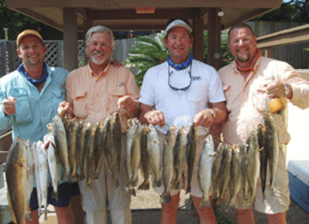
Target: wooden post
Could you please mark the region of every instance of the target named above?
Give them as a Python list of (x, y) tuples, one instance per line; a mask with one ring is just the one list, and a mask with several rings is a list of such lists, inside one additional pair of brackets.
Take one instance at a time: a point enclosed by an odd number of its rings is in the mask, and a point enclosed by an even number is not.
[(194, 39), (193, 46), (193, 52), (194, 58), (198, 60), (203, 62), (204, 60), (204, 47), (203, 38), (204, 40), (203, 33), (203, 21), (204, 20), (200, 19), (200, 9), (194, 9), (193, 28), (193, 35)]
[(77, 57), (78, 53), (77, 32), (77, 10), (74, 8), (65, 8), (63, 9), (64, 29), (64, 36), (63, 34), (64, 40), (64, 68), (70, 71), (77, 68), (78, 66), (78, 59)]
[(217, 11), (219, 11), (215, 8), (210, 8), (208, 12), (208, 50), (207, 63), (212, 66), (218, 70), (221, 66), (221, 18), (217, 15)]
[[(87, 18), (88, 19), (84, 20), (83, 32), (84, 30), (84, 39), (86, 42), (86, 35), (88, 30), (92, 27), (93, 21), (93, 12), (91, 11), (87, 11)], [(84, 56), (84, 63), (87, 64), (89, 59), (86, 53), (86, 51), (85, 49)], [(86, 45), (85, 46), (86, 48)]]

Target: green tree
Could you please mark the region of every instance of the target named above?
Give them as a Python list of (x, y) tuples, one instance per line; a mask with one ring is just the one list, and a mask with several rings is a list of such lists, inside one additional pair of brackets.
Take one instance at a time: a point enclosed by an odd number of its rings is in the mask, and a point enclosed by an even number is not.
[[(29, 17), (23, 15), (8, 8), (8, 7), (4, 0), (0, 0), (0, 27), (3, 28), (8, 28), (8, 34), (9, 40), (16, 40), (17, 35), (21, 32), (26, 29), (32, 29), (37, 30), (40, 32), (44, 39), (48, 40), (55, 39), (63, 39), (63, 35), (62, 32), (44, 24), (33, 19)], [(0, 31), (0, 39), (4, 39), (5, 38), (5, 34), (3, 29), (1, 30)]]
[(129, 51), (129, 56), (125, 64), (128, 67), (134, 70), (137, 70), (136, 77), (136, 82), (140, 87), (141, 85), (145, 74), (148, 69), (163, 62), (167, 59), (168, 52), (163, 42), (164, 32), (160, 32), (162, 33), (157, 33), (154, 39), (148, 36), (138, 36), (133, 46)]

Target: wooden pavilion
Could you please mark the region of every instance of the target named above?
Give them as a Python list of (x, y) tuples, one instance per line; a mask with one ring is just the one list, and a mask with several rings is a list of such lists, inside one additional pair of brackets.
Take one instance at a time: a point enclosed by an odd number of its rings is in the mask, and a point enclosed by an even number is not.
[(89, 0), (85, 1), (73, 0), (43, 0), (39, 1), (35, 0), (6, 0), (8, 7), (27, 16), (35, 19), (59, 30), (64, 32), (64, 47), (65, 69), (70, 70), (76, 69), (78, 64), (77, 55), (77, 32), (86, 32), (90, 27), (100, 24), (108, 27), (115, 31), (126, 30), (160, 31), (165, 29), (165, 25), (168, 19), (176, 17), (183, 17), (188, 19), (191, 23), (193, 27), (194, 42), (193, 47), (194, 57), (199, 60), (203, 60), (203, 30), (208, 30), (208, 63), (218, 69), (220, 66), (220, 31), (228, 28), (237, 23), (245, 21), (280, 7), (282, 0), (236, 0), (232, 1), (228, 0), (192, 0), (188, 1), (182, 0), (159, 0), (155, 1), (135, 0)]

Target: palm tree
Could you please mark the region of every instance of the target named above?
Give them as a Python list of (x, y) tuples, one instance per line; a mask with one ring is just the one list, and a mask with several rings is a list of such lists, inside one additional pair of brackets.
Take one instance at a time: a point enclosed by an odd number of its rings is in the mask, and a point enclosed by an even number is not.
[(164, 44), (163, 39), (165, 35), (163, 31), (161, 33), (157, 33), (154, 38), (147, 36), (138, 36), (133, 46), (129, 51), (129, 56), (125, 64), (128, 67), (134, 70), (137, 70), (136, 77), (136, 82), (138, 86), (141, 86), (143, 79), (145, 74), (148, 69), (159, 64), (163, 62), (167, 59), (168, 52)]

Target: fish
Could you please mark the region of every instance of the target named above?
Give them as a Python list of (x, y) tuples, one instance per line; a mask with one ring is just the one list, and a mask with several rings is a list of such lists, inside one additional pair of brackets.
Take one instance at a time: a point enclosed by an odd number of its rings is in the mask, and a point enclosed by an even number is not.
[(260, 150), (261, 148), (260, 155), (260, 174), (262, 193), (264, 194), (266, 186), (267, 168), (267, 164), (268, 152), (265, 135), (265, 127), (260, 124), (257, 129), (257, 134), (259, 146)]
[(219, 199), (221, 200), (223, 199), (228, 185), (229, 185), (230, 178), (230, 174), (232, 155), (232, 150), (230, 145), (225, 145), (223, 155), (222, 162), (219, 173), (219, 193), (220, 191)]
[(88, 123), (87, 122), (87, 126), (91, 126), (89, 127), (90, 128), (86, 127), (87, 130), (85, 134), (85, 144), (86, 164), (86, 189), (90, 189), (91, 187), (91, 183), (92, 175), (95, 169), (95, 164), (93, 158), (95, 141), (95, 137), (96, 127), (94, 124)]
[(68, 181), (70, 177), (70, 165), (69, 161), (68, 148), (67, 137), (64, 125), (60, 116), (56, 115), (53, 119), (52, 122), (47, 125), (48, 130), (52, 133), (55, 139), (56, 147), (56, 156), (62, 167), (63, 173), (61, 179), (61, 180), (66, 181)]
[(163, 203), (167, 203), (171, 202), (171, 195), (170, 193), (174, 179), (174, 149), (176, 142), (177, 131), (175, 126), (171, 125), (168, 130), (167, 134), (164, 141), (163, 148), (163, 179), (164, 191), (162, 195), (161, 194), (160, 202)]
[(153, 187), (160, 187), (162, 184), (162, 177), (161, 154), (159, 138), (158, 134), (156, 130), (151, 123), (150, 125), (148, 125), (149, 132), (147, 136), (147, 149), (148, 159), (151, 170), (154, 177), (153, 183)]
[(95, 138), (94, 151), (93, 157), (95, 165), (95, 168), (93, 173), (92, 176), (93, 179), (98, 179), (99, 173), (100, 170), (102, 166), (102, 162), (104, 157), (104, 145), (103, 147), (104, 141), (103, 142), (104, 136), (104, 124), (99, 122), (98, 121), (95, 125), (97, 126), (95, 134)]
[(144, 178), (144, 180), (140, 186), (137, 188), (140, 190), (149, 190), (150, 186), (149, 181), (150, 183), (150, 166), (147, 151), (147, 137), (149, 130), (147, 125), (143, 125), (142, 127), (141, 138), (141, 161), (140, 159), (141, 167), (141, 172)]
[(195, 157), (197, 146), (198, 139), (197, 128), (195, 125), (195, 123), (191, 123), (189, 127), (188, 137), (187, 144), (187, 154), (186, 152), (188, 171), (188, 180), (187, 184), (186, 193), (192, 192), (191, 191), (191, 183), (193, 172)]
[(220, 171), (220, 169), (222, 161), (224, 149), (224, 144), (221, 142), (220, 142), (217, 148), (217, 149), (216, 153), (214, 153), (213, 157), (212, 169), (211, 174), (212, 172), (211, 180), (212, 178), (213, 194), (213, 199), (217, 199), (218, 198), (220, 193), (218, 183)]
[(76, 132), (78, 128), (78, 123), (76, 119), (77, 118), (74, 118), (70, 120), (67, 133), (68, 152), (70, 168), (71, 168), (70, 173), (70, 181), (72, 182), (76, 182), (77, 180), (77, 169), (76, 150)]
[(76, 156), (77, 172), (79, 175), (79, 179), (80, 181), (84, 180), (85, 176), (84, 164), (85, 158), (85, 140), (86, 126), (83, 121), (79, 121), (78, 124), (78, 126), (76, 132)]
[(176, 143), (174, 149), (174, 169), (175, 175), (174, 173), (175, 178), (174, 183), (172, 187), (172, 189), (179, 189), (180, 187), (180, 183), (185, 165), (186, 157), (185, 159), (186, 153), (187, 135), (186, 128), (183, 126), (178, 129), (176, 139)]
[(211, 205), (209, 198), (211, 193), (211, 176), (213, 157), (212, 155), (214, 151), (214, 144), (212, 135), (209, 134), (205, 139), (204, 143), (199, 162), (199, 169), (198, 174), (200, 187), (203, 193), (203, 196), (201, 201), (199, 205), (199, 207), (210, 207)]
[(44, 144), (40, 139), (37, 143), (38, 162), (39, 166), (38, 168), (39, 170), (39, 174), (40, 182), (39, 182), (41, 190), (42, 205), (44, 205), (45, 211), (45, 221), (47, 218), (48, 192), (49, 177), (48, 168), (48, 163), (47, 152), (45, 148), (44, 149)]
[(131, 167), (132, 173), (129, 180), (129, 185), (133, 186), (131, 187), (135, 187), (137, 186), (138, 178), (138, 171), (140, 166), (141, 156), (141, 135), (143, 128), (140, 122), (137, 121), (137, 127), (135, 132), (133, 136), (133, 140), (132, 145), (130, 156)]
[[(243, 193), (243, 200), (242, 204), (244, 204), (247, 200), (249, 196), (248, 187), (249, 189), (248, 180), (248, 174), (247, 176), (248, 170), (248, 147), (247, 143), (240, 143), (239, 146), (241, 161), (240, 159), (241, 173), (241, 185)], [(249, 144), (249, 139), (248, 142)]]
[(36, 183), (36, 187), (37, 193), (38, 205), (40, 209), (42, 206), (42, 193), (40, 181), (39, 166), (39, 155), (38, 151), (37, 142), (33, 142), (31, 145), (31, 149), (33, 157), (34, 167), (34, 175)]
[(248, 147), (248, 163), (247, 170), (248, 168), (247, 175), (249, 187), (249, 197), (246, 202), (246, 205), (250, 205), (254, 202), (256, 193), (256, 188), (259, 175), (260, 171), (260, 166), (259, 157), (260, 159), (259, 153), (260, 151), (258, 143), (257, 135), (255, 131), (252, 131), (250, 135), (250, 139)]
[(7, 159), (6, 164), (6, 178), (8, 194), (10, 199), (11, 207), (12, 208), (11, 212), (13, 212), (12, 217), (15, 217), (17, 224), (25, 224), (26, 211), (27, 207), (26, 192), (26, 174), (27, 176), (26, 159), (25, 142), (21, 137), (17, 137), (13, 142), (9, 150)]
[[(30, 203), (31, 196), (34, 186), (34, 157), (31, 148), (31, 143), (29, 139), (28, 139), (26, 140), (25, 141), (26, 160), (26, 174), (27, 172), (26, 179), (26, 200), (29, 205)], [(31, 211), (29, 206), (27, 206), (26, 218), (27, 218), (31, 221), (32, 221), (30, 215)]]
[(45, 135), (43, 139), (44, 145), (45, 150), (47, 150), (47, 155), (48, 165), (51, 177), (53, 189), (55, 195), (58, 195), (59, 176), (59, 162), (58, 162), (56, 157), (55, 140), (53, 135), (51, 134), (53, 133), (47, 133), (49, 134)]
[(127, 191), (131, 193), (129, 194), (136, 196), (136, 194), (135, 190), (130, 181), (133, 175), (133, 170), (131, 164), (131, 157), (133, 145), (133, 141), (137, 127), (137, 119), (133, 118), (131, 118), (127, 120), (127, 131), (126, 150), (125, 171), (126, 176), (128, 183), (129, 184), (125, 187), (123, 188)]
[(275, 179), (277, 168), (279, 152), (279, 144), (278, 133), (275, 121), (270, 115), (266, 114), (263, 115), (265, 126), (265, 134), (268, 160), (270, 175), (270, 191), (273, 196), (274, 192), (274, 189)]
[(113, 177), (116, 188), (119, 187), (120, 184), (118, 180), (118, 162), (117, 153), (115, 147), (112, 130), (112, 122), (111, 118), (106, 118), (108, 119), (105, 124), (106, 126), (105, 148), (104, 150), (106, 163), (109, 171), (112, 176)]
[(111, 128), (113, 136), (115, 151), (116, 149), (118, 167), (118, 175), (120, 172), (121, 154), (122, 142), (122, 128), (121, 124), (120, 115), (118, 112), (114, 112), (111, 119)]
[(228, 211), (235, 203), (235, 202), (237, 195), (241, 188), (241, 161), (239, 145), (233, 145), (232, 150), (232, 156), (230, 174), (230, 180), (229, 187), (230, 195), (230, 199), (227, 205), (226, 211)]

